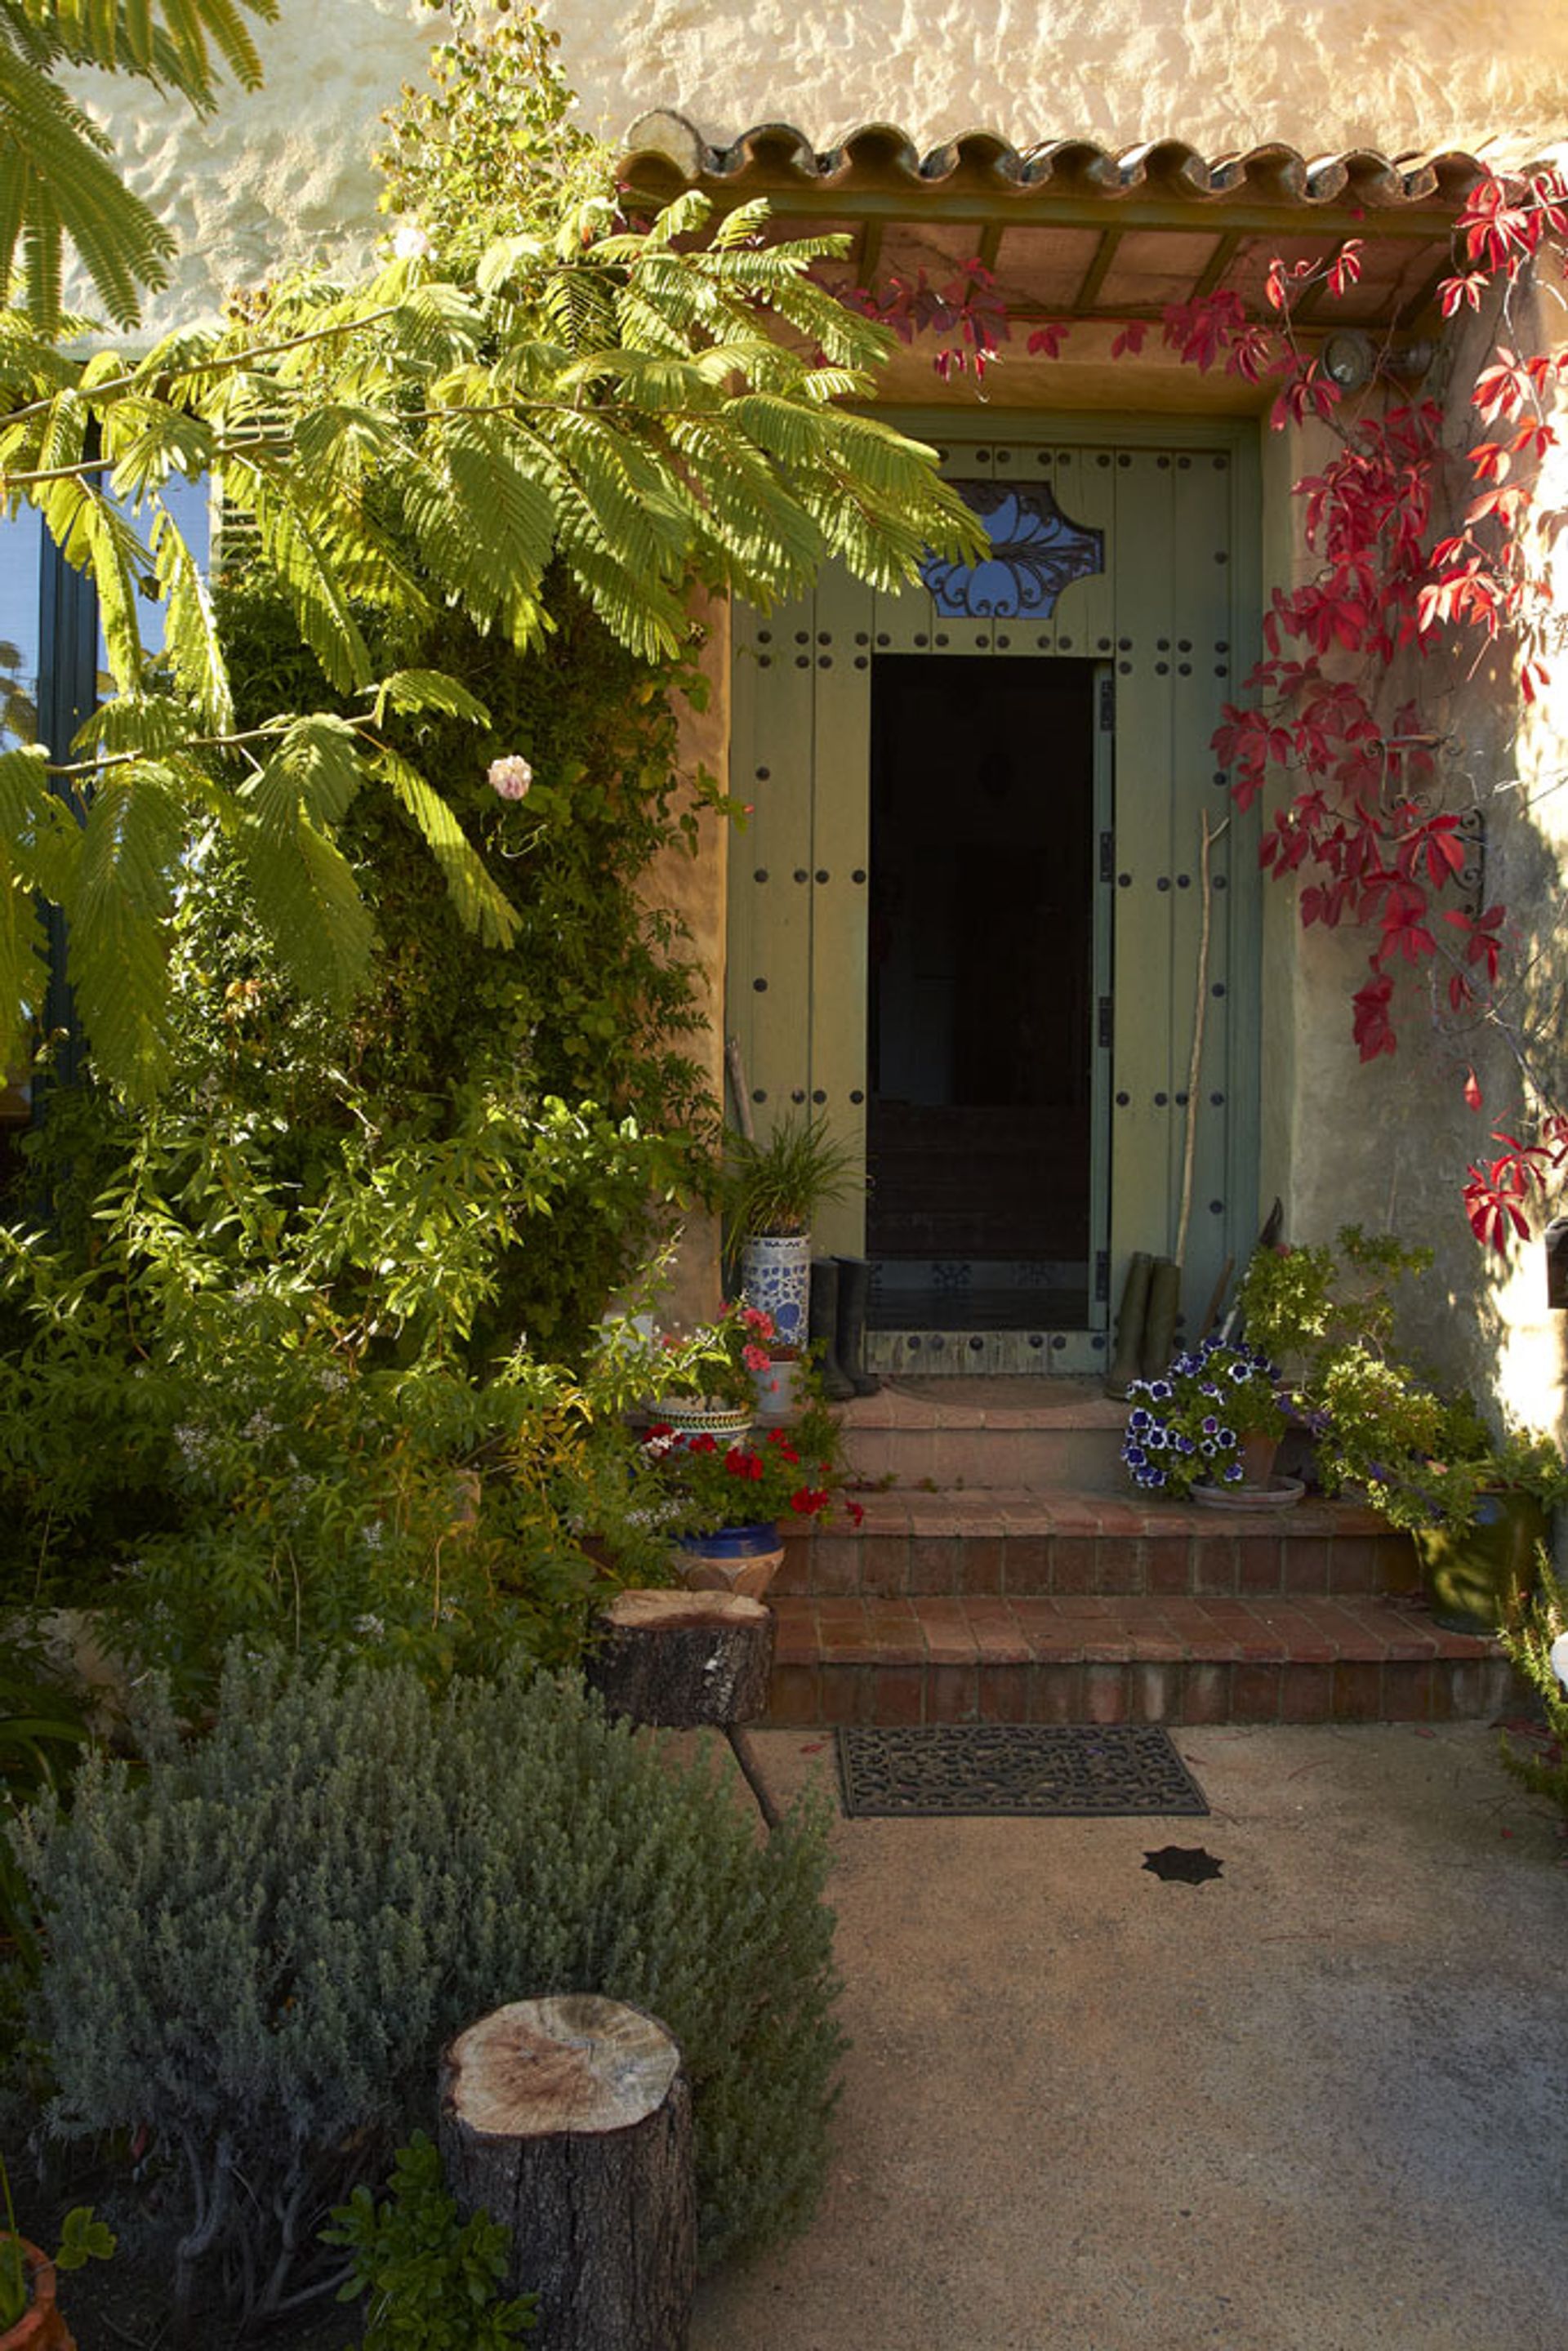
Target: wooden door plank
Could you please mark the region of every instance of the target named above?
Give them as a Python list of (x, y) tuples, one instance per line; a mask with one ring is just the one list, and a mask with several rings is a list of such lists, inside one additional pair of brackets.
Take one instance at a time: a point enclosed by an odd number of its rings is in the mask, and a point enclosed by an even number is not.
[[(817, 590), (812, 812), (810, 1094), (811, 1114), (825, 1121), (836, 1141), (849, 1144), (864, 1167), (866, 1123), (869, 793), (871, 743), (871, 652), (875, 598), (870, 590), (835, 565), (823, 570)], [(863, 1186), (821, 1214), (813, 1228), (813, 1243), (820, 1254), (862, 1255), (864, 1248), (865, 1204)]]

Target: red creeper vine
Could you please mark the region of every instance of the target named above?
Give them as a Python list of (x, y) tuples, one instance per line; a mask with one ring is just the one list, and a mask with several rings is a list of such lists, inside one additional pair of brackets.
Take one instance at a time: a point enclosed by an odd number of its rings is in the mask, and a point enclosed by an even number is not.
[[(1364, 1062), (1396, 1052), (1398, 979), (1426, 974), (1450, 1016), (1490, 1017), (1510, 953), (1506, 906), (1463, 904), (1469, 850), (1463, 812), (1437, 799), (1442, 737), (1426, 723), (1416, 694), (1389, 711), (1390, 675), (1472, 639), (1479, 659), (1505, 640), (1527, 702), (1546, 684), (1547, 592), (1522, 540), (1535, 469), (1558, 442), (1552, 403), (1568, 380), (1568, 350), (1550, 357), (1500, 343), (1469, 395), (1481, 434), (1462, 461), (1469, 475), (1457, 527), (1443, 531), (1437, 509), (1450, 486), (1437, 404), (1393, 393), (1400, 363), (1384, 352), (1359, 412), (1295, 333), (1293, 317), (1307, 293), (1343, 294), (1360, 277), (1360, 240), (1348, 239), (1327, 262), (1272, 263), (1265, 288), (1274, 321), (1249, 319), (1239, 296), (1223, 289), (1163, 312), (1162, 341), (1188, 365), (1275, 387), (1271, 424), (1325, 423), (1338, 445), (1321, 471), (1295, 484), (1316, 572), (1291, 592), (1276, 590), (1263, 622), (1264, 652), (1245, 683), (1246, 702), (1226, 705), (1213, 745), (1243, 810), (1277, 777), (1289, 794), (1265, 824), (1260, 860), (1276, 878), (1299, 877), (1301, 924), (1369, 933), (1368, 975), (1352, 996), (1352, 1035)], [(1568, 182), (1545, 173), (1484, 178), (1469, 194), (1455, 229), (1459, 265), (1438, 290), (1443, 316), (1475, 311), (1500, 287), (1506, 332), (1511, 291), (1548, 239), (1568, 238)], [(883, 299), (858, 290), (855, 306), (892, 324), (906, 342), (924, 330), (941, 337), (937, 371), (984, 373), (1010, 333), (996, 279), (977, 259), (943, 289), (895, 278)], [(1500, 1156), (1470, 1166), (1463, 1197), (1477, 1239), (1500, 1249), (1527, 1227), (1523, 1204), (1568, 1165), (1568, 1116), (1549, 1109), (1531, 1141), (1497, 1131)], [(1059, 320), (1030, 331), (1030, 353), (1059, 357), (1073, 326)], [(1114, 336), (1113, 356), (1135, 356), (1155, 328), (1134, 319)], [(1482, 1106), (1473, 1068), (1463, 1080), (1466, 1102)]]

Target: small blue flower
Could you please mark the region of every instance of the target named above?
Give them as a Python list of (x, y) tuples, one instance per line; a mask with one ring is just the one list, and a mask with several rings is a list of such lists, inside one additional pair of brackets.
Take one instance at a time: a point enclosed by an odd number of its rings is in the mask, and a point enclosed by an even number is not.
[(1126, 1465), (1135, 1469), (1145, 1466), (1147, 1456), (1141, 1447), (1129, 1444), (1123, 1447), (1122, 1458)]
[(1129, 1416), (1127, 1425), (1129, 1432), (1139, 1432), (1151, 1426), (1151, 1416), (1145, 1409), (1139, 1407), (1132, 1412)]
[(1223, 1468), (1221, 1475), (1225, 1481), (1233, 1483), (1241, 1482), (1244, 1478), (1244, 1469), (1239, 1461), (1233, 1460)]
[(1148, 1392), (1152, 1399), (1157, 1402), (1166, 1402), (1172, 1399), (1174, 1392), (1170, 1383), (1164, 1379), (1157, 1379), (1148, 1384)]
[(1220, 1398), (1221, 1392), (1218, 1386), (1211, 1383), (1205, 1383), (1200, 1385), (1200, 1394), (1210, 1398), (1217, 1399)]
[(1199, 1450), (1203, 1457), (1212, 1459), (1217, 1457), (1219, 1448), (1212, 1437), (1205, 1437), (1201, 1442)]
[(1221, 1426), (1217, 1432), (1217, 1441), (1222, 1448), (1234, 1448), (1239, 1441), (1235, 1432), (1229, 1428)]
[(1201, 1424), (1202, 1432), (1206, 1435), (1212, 1436), (1218, 1431), (1219, 1425), (1218, 1418), (1211, 1414), (1204, 1417)]
[(1178, 1436), (1176, 1440), (1176, 1448), (1184, 1455), (1191, 1456), (1197, 1449), (1195, 1439), (1184, 1434)]
[(1170, 1440), (1168, 1433), (1162, 1425), (1155, 1424), (1145, 1433), (1145, 1443), (1152, 1450), (1164, 1450), (1168, 1447)]

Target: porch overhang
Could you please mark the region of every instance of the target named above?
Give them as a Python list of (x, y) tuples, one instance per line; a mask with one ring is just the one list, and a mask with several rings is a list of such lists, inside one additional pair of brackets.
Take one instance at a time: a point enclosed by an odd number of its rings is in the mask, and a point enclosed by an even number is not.
[(1242, 154), (1211, 159), (1172, 139), (1112, 153), (1087, 140), (1048, 141), (1020, 151), (992, 132), (975, 131), (922, 154), (898, 128), (869, 123), (822, 152), (789, 124), (761, 123), (726, 146), (712, 146), (684, 115), (658, 111), (641, 118), (629, 131), (620, 175), (633, 194), (661, 204), (697, 188), (723, 211), (766, 197), (783, 235), (843, 231), (853, 242), (837, 271), (846, 284), (875, 289), (924, 269), (934, 280), (977, 258), (998, 278), (1015, 323), (1085, 322), (1103, 328), (1160, 319), (1166, 306), (1224, 290), (1238, 294), (1250, 316), (1269, 316), (1264, 287), (1272, 260), (1324, 262), (1351, 237), (1362, 240), (1362, 278), (1315, 319), (1321, 287), (1296, 308), (1298, 325), (1359, 329), (1403, 340), (1435, 329), (1438, 284), (1452, 271), (1454, 221), (1487, 166), (1461, 152), (1394, 158), (1359, 150), (1312, 161), (1285, 144), (1260, 145)]

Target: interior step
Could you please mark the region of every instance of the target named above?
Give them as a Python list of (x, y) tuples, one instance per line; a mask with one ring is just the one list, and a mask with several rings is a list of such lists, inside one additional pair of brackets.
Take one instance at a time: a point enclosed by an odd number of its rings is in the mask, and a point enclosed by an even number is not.
[(1505, 1707), (1518, 1685), (1496, 1642), (1441, 1632), (1417, 1600), (1372, 1597), (1258, 1599), (1067, 1595), (883, 1599), (778, 1597), (778, 1642), (768, 1722), (802, 1728), (850, 1723), (1082, 1722), (1148, 1721), (1187, 1724), (1451, 1719), (1486, 1718)]
[(1344, 1503), (1305, 1500), (1291, 1510), (1220, 1511), (1187, 1503), (1163, 1504), (1095, 1490), (986, 1487), (927, 1490), (899, 1489), (857, 1496), (864, 1517), (856, 1530), (840, 1523), (831, 1531), (786, 1531), (785, 1557), (773, 1590), (784, 1597), (822, 1599), (1016, 1598), (1076, 1593), (1236, 1598), (1383, 1594), (1409, 1589), (1416, 1580), (1416, 1559), (1408, 1536), (1390, 1531), (1372, 1512)]

